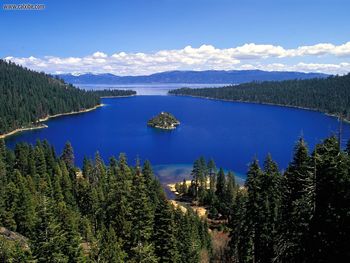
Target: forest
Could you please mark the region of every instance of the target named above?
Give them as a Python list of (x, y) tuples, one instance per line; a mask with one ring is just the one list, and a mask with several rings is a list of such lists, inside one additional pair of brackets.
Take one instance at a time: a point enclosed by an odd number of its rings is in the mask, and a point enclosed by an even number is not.
[(100, 99), (98, 95), (90, 91), (86, 91), (78, 89), (44, 73), (40, 73), (24, 68), (13, 63), (0, 60), (0, 135), (16, 129), (33, 125), (40, 119), (50, 115), (81, 110), (94, 107), (100, 103)]
[(298, 79), (293, 80), (277, 81), (252, 82), (248, 83), (217, 88), (194, 88), (196, 89), (185, 88), (177, 89), (169, 91), (169, 94), (176, 95), (184, 95), (227, 100), (281, 105), (286, 106), (298, 107), (312, 109), (334, 115), (340, 116), (350, 121), (350, 74), (342, 76), (331, 76), (327, 78), (318, 78), (302, 80)]
[(57, 77), (53, 77), (44, 73), (39, 73), (0, 59), (0, 135), (5, 134), (19, 128), (27, 127), (36, 127), (37, 121), (50, 115), (80, 111), (91, 108), (100, 104), (100, 97), (111, 97), (135, 95), (137, 92), (130, 90), (115, 90), (107, 89), (95, 91), (86, 91), (65, 83), (65, 82)]
[[(350, 230), (350, 140), (345, 150), (341, 150), (337, 138), (331, 137), (316, 146), (310, 154), (306, 143), (302, 138), (296, 143), (293, 158), (286, 170), (281, 172), (271, 156), (267, 156), (261, 167), (256, 159), (251, 162), (247, 174), (245, 185), (239, 186), (235, 181), (235, 175), (231, 172), (225, 173), (223, 169), (217, 169), (214, 160), (207, 161), (202, 157), (194, 162), (192, 173), (193, 178), (190, 185), (185, 182), (176, 184), (176, 189), (180, 196), (179, 200), (189, 198), (192, 202), (207, 208), (209, 221), (223, 223), (223, 229), (229, 233), (230, 239), (228, 246), (218, 262), (289, 262), (348, 262), (350, 258), (349, 244)], [(213, 224), (209, 224), (209, 228), (213, 228)]]
[(47, 141), (39, 141), (33, 146), (23, 143), (17, 144), (14, 150), (7, 149), (3, 140), (0, 140), (0, 226), (23, 237), (18, 240), (11, 240), (0, 234), (0, 262), (154, 262), (198, 262), (201, 258), (210, 256), (211, 241), (206, 223), (201, 221), (189, 208), (186, 213), (170, 204), (158, 180), (154, 177), (150, 163), (146, 160), (142, 166), (138, 160), (133, 167), (128, 164), (125, 155), (121, 154), (118, 159), (111, 157), (108, 165), (105, 165), (98, 152), (94, 161), (85, 158), (82, 169), (75, 167), (73, 148), (68, 142), (60, 156), (56, 155), (55, 150)]
[(131, 96), (136, 95), (136, 91), (130, 90), (112, 89), (104, 89), (102, 90), (95, 90), (93, 91), (94, 93), (95, 94), (101, 98), (104, 97), (114, 97)]

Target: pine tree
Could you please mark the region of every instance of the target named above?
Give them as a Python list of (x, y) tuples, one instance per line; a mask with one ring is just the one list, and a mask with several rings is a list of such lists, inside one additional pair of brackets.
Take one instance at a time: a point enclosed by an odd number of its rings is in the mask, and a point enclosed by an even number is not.
[(279, 172), (277, 164), (273, 161), (271, 155), (269, 154), (266, 159), (264, 163), (264, 169), (263, 174), (261, 178), (261, 199), (260, 201), (261, 215), (263, 215), (257, 223), (260, 229), (261, 238), (259, 246), (260, 250), (257, 259), (262, 262), (271, 262), (275, 256), (274, 252), (274, 248), (276, 243), (277, 237), (277, 233), (279, 214), (281, 199), (281, 176)]
[(210, 159), (207, 165), (209, 177), (210, 179), (210, 185), (209, 187), (212, 192), (215, 192), (216, 188), (216, 178), (217, 172), (216, 165), (213, 159)]
[(105, 262), (124, 263), (127, 255), (126, 254), (122, 249), (121, 243), (112, 227), (107, 228), (109, 229), (103, 228), (103, 229), (99, 238), (99, 245), (98, 262)]
[(26, 236), (30, 237), (32, 233), (36, 219), (34, 199), (30, 192), (28, 188), (26, 179), (22, 176), (17, 169), (15, 172), (16, 182), (17, 187), (18, 185), (18, 191), (16, 208), (14, 212), (14, 216), (16, 223), (17, 227), (17, 231)]
[(231, 209), (235, 199), (236, 195), (237, 188), (236, 186), (234, 173), (230, 172), (227, 175), (227, 181), (225, 191), (225, 199), (226, 207), (229, 209)]
[(339, 144), (336, 137), (332, 137), (325, 140), (322, 144), (317, 146), (313, 155), (315, 166), (315, 179), (314, 210), (314, 214), (311, 220), (310, 233), (311, 231), (311, 240), (307, 243), (309, 244), (307, 257), (309, 261), (318, 262), (341, 262), (346, 258), (350, 258), (350, 253), (348, 249), (348, 242), (347, 240), (350, 236), (350, 217), (349, 213), (350, 209), (350, 198), (349, 191), (350, 187), (349, 162), (348, 155), (339, 151)]
[(35, 146), (34, 155), (36, 156), (34, 156), (36, 171), (39, 177), (38, 180), (45, 177), (47, 173), (47, 167), (44, 153), (42, 149), (41, 144)]
[(312, 201), (314, 193), (314, 169), (312, 166), (312, 162), (308, 154), (308, 149), (306, 144), (302, 138), (301, 138), (295, 146), (293, 159), (286, 171), (282, 180), (282, 195), (281, 214), (278, 244), (276, 253), (281, 261), (288, 262), (302, 262), (306, 255), (307, 251), (308, 236), (313, 209)]
[(75, 201), (73, 193), (73, 184), (68, 171), (66, 165), (64, 161), (60, 161), (60, 168), (62, 173), (61, 184), (62, 193), (64, 198), (64, 202), (68, 205), (73, 206), (71, 207), (75, 206)]
[(61, 156), (61, 160), (64, 161), (65, 164), (68, 169), (72, 169), (74, 166), (74, 153), (72, 145), (71, 146), (70, 142), (66, 142), (66, 143)]
[(246, 248), (246, 250), (252, 253), (245, 256), (250, 259), (254, 262), (258, 262), (263, 251), (261, 235), (262, 235), (262, 227), (260, 224), (260, 222), (264, 217), (263, 211), (261, 205), (262, 205), (261, 182), (263, 174), (261, 170), (257, 158), (251, 164), (248, 171), (247, 175), (246, 186), (248, 194), (247, 205), (246, 219), (247, 227), (246, 238), (247, 240), (245, 241), (246, 245), (252, 245)]
[(230, 235), (229, 248), (229, 254), (232, 262), (249, 262), (246, 257), (251, 253), (246, 249), (250, 247), (250, 245), (245, 243), (245, 238), (247, 230), (246, 219), (246, 211), (247, 193), (243, 190), (237, 192), (237, 196), (230, 215), (229, 220), (229, 225), (231, 229)]
[(173, 262), (171, 263), (179, 262), (179, 257), (176, 244), (176, 228), (174, 218), (174, 214), (171, 207), (168, 202), (168, 201), (164, 195), (159, 201), (158, 205), (155, 212), (154, 229), (154, 234), (152, 239), (155, 244), (155, 252), (160, 262)]
[(46, 197), (42, 197), (44, 198), (40, 201), (38, 213), (39, 217), (37, 222), (34, 228), (34, 233), (35, 233), (31, 239), (31, 249), (35, 258), (38, 262), (68, 262), (68, 257), (63, 253), (63, 249), (65, 245), (65, 234), (62, 230), (60, 225), (55, 218), (52, 212), (52, 205)]
[(146, 160), (143, 166), (142, 173), (144, 176), (145, 180), (145, 184), (148, 194), (149, 198), (150, 196), (150, 201), (153, 206), (153, 211), (157, 205), (162, 194), (162, 188), (158, 180), (155, 179), (152, 168), (150, 162)]
[(90, 159), (88, 159), (85, 157), (84, 156), (82, 171), (84, 178), (87, 178), (91, 183), (92, 181), (92, 177), (93, 165)]
[(16, 211), (18, 211), (17, 207), (18, 201), (18, 197), (19, 191), (15, 184), (11, 182), (7, 184), (5, 188), (1, 189), (1, 191), (4, 191), (4, 198), (3, 203), (4, 209), (1, 216), (1, 221), (4, 225), (5, 226), (11, 230), (16, 231), (17, 227), (15, 216)]
[(78, 262), (83, 259), (83, 255), (82, 250), (80, 246), (81, 240), (78, 230), (78, 221), (79, 215), (68, 208), (65, 203), (62, 201), (56, 204), (55, 213), (55, 217), (57, 220), (57, 222), (60, 226), (64, 234), (64, 243), (61, 248), (61, 252), (67, 257), (69, 262)]
[(193, 198), (194, 196), (197, 200), (198, 199), (198, 195), (199, 189), (201, 178), (201, 164), (199, 159), (194, 162), (193, 167), (191, 174), (193, 178)]
[(220, 202), (223, 203), (225, 202), (225, 194), (226, 180), (224, 170), (221, 168), (220, 167), (217, 178), (216, 190), (216, 194)]
[(153, 245), (149, 242), (152, 236), (154, 217), (149, 197), (147, 195), (147, 190), (145, 186), (145, 179), (138, 165), (135, 169), (132, 188), (132, 199), (131, 203), (132, 211), (132, 221), (131, 240), (130, 246), (133, 253), (133, 258), (138, 259), (145, 256), (149, 257), (154, 251)]

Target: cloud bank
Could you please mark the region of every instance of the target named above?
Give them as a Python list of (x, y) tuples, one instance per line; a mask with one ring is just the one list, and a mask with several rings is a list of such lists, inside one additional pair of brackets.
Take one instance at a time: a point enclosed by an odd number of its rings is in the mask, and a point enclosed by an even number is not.
[[(110, 73), (118, 75), (142, 75), (165, 71), (176, 70), (222, 70), (245, 69), (258, 69), (272, 71), (288, 71), (319, 72), (333, 74), (345, 74), (350, 72), (350, 42), (339, 45), (335, 45), (330, 43), (322, 43), (289, 49), (276, 45), (251, 43), (236, 47), (220, 49), (210, 45), (203, 45), (197, 48), (188, 46), (182, 49), (162, 50), (156, 52), (144, 53), (131, 53), (121, 52), (109, 55), (103, 52), (99, 51), (84, 57), (65, 57), (45, 56), (40, 58), (32, 56), (28, 57), (14, 57), (10, 56), (3, 59), (5, 59), (35, 70), (42, 71), (49, 73), (69, 73), (80, 74), (89, 72), (94, 73)], [(320, 60), (323, 62), (315, 62)]]

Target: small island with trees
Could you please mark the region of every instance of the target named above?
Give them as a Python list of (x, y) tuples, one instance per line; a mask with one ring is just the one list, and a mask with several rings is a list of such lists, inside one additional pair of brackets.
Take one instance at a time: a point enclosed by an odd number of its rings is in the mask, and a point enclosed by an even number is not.
[(149, 120), (147, 123), (148, 126), (156, 128), (161, 129), (171, 130), (176, 128), (180, 123), (171, 113), (165, 112), (161, 112), (161, 113)]

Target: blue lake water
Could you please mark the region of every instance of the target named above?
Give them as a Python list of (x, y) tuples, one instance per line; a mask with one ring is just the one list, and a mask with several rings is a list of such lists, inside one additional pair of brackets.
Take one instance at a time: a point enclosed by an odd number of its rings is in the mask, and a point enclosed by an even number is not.
[(218, 87), (229, 85), (230, 84), (196, 84), (190, 83), (192, 84), (184, 83), (168, 83), (166, 84), (80, 84), (79, 87), (83, 89), (90, 90), (112, 89), (131, 90), (136, 91), (138, 95), (167, 95), (169, 90), (177, 89), (185, 87), (191, 88)]
[[(283, 170), (291, 160), (293, 145), (302, 134), (312, 148), (324, 138), (337, 132), (339, 124), (336, 118), (330, 117), (318, 112), (283, 107), (245, 103), (238, 103), (187, 97), (165, 96), (135, 96), (125, 98), (103, 99), (105, 106), (87, 113), (56, 118), (45, 122), (50, 128), (24, 132), (6, 139), (6, 143), (12, 148), (16, 142), (23, 141), (33, 143), (38, 139), (48, 139), (60, 153), (66, 141), (70, 141), (74, 147), (77, 165), (81, 164), (84, 156), (93, 157), (97, 149), (106, 161), (113, 155), (117, 156), (121, 151), (126, 153), (130, 163), (134, 163), (138, 156), (141, 160), (149, 159), (163, 182), (175, 180), (181, 175), (188, 174), (191, 165), (195, 159), (203, 155), (207, 158), (214, 158), (218, 167), (232, 170), (240, 174), (245, 174), (248, 165), (255, 155), (261, 162), (269, 152)], [(164, 131), (146, 127), (147, 120), (162, 111), (172, 112), (182, 123), (175, 131)], [(344, 124), (344, 139), (348, 139), (350, 135), (350, 128), (349, 124)]]

